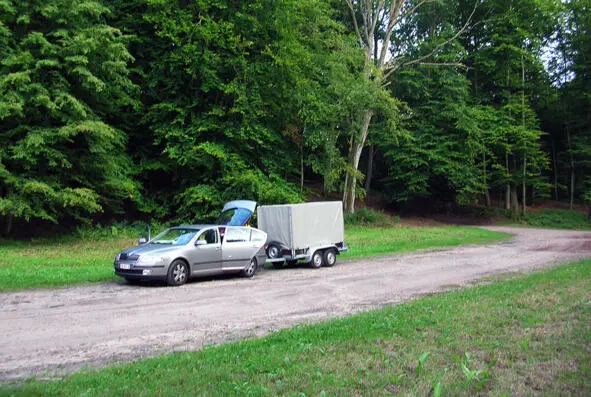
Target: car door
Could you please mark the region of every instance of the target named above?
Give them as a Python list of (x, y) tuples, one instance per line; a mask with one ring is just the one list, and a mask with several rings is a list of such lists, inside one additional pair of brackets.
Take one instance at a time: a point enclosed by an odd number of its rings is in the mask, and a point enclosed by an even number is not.
[(235, 227), (230, 226), (226, 227), (224, 239), (222, 246), (222, 253), (223, 261), (222, 266), (224, 271), (229, 270), (238, 270), (242, 269), (250, 263), (250, 261), (256, 252), (256, 245), (250, 241), (251, 228), (247, 227)]
[(194, 274), (212, 274), (221, 272), (222, 266), (222, 248), (219, 233), (217, 227), (212, 227), (200, 231), (196, 238), (194, 245), (191, 249), (191, 254), (189, 258), (193, 275)]

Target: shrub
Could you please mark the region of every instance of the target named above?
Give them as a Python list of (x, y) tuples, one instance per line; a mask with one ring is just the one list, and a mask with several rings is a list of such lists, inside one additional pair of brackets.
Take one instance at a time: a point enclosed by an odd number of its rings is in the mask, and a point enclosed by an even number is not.
[(344, 221), (346, 225), (360, 225), (383, 226), (392, 226), (400, 222), (399, 216), (391, 217), (383, 213), (383, 211), (376, 211), (366, 208), (362, 208), (351, 214), (349, 213), (344, 214)]
[(580, 211), (556, 209), (554, 210), (546, 210), (538, 212), (531, 212), (522, 217), (521, 221), (529, 226), (554, 228), (569, 229), (591, 229), (591, 223), (585, 214), (581, 213)]

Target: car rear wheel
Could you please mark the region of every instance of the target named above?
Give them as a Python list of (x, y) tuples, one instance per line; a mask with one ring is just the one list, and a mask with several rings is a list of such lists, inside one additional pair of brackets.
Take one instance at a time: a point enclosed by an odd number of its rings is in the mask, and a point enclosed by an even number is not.
[(247, 267), (243, 269), (242, 274), (245, 277), (250, 278), (254, 276), (256, 274), (257, 270), (257, 262), (256, 258), (252, 258), (252, 259)]
[(189, 270), (187, 264), (182, 260), (178, 259), (173, 261), (169, 268), (167, 279), (167, 284), (173, 286), (179, 286), (184, 284), (187, 282), (189, 275)]
[(323, 260), (324, 258), (324, 266), (329, 267), (331, 267), (335, 265), (336, 261), (336, 254), (334, 250), (333, 249), (329, 249), (324, 252)]
[(320, 268), (323, 264), (323, 252), (319, 250), (314, 253), (310, 262), (309, 261), (309, 265), (313, 268)]

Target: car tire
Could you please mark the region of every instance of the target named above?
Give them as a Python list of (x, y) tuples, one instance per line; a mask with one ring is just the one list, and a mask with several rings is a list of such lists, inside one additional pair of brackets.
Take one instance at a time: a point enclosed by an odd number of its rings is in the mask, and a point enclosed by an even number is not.
[(325, 267), (331, 267), (335, 265), (336, 261), (336, 254), (335, 250), (331, 249), (329, 249), (325, 251), (323, 256), (324, 264)]
[(314, 252), (314, 253), (309, 264), (311, 267), (316, 269), (321, 267), (323, 264), (323, 253), (320, 249)]
[(248, 266), (243, 269), (242, 271), (242, 275), (247, 278), (251, 278), (256, 274), (258, 267), (258, 266), (256, 258), (252, 258)]
[(281, 257), (281, 249), (278, 244), (272, 243), (267, 247), (267, 254), (268, 258), (272, 259), (276, 259), (280, 257)]
[(180, 259), (176, 259), (178, 260), (173, 261), (169, 267), (167, 278), (167, 284), (171, 286), (180, 286), (184, 284), (188, 281), (189, 275), (189, 269), (187, 263)]

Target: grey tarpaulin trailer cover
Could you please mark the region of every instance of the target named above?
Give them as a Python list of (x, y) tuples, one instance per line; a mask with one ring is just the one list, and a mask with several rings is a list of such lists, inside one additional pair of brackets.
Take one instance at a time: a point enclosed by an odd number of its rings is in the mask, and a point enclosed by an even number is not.
[[(344, 226), (342, 204), (339, 200), (330, 202), (316, 202), (297, 204), (259, 206), (257, 210), (257, 220), (258, 228), (266, 232), (268, 236), (268, 252), (271, 259), (282, 258), (289, 261), (304, 259), (314, 267), (327, 266), (332, 266), (336, 260), (336, 255), (348, 249), (344, 241)], [(278, 248), (279, 253), (275, 254), (274, 248)]]

